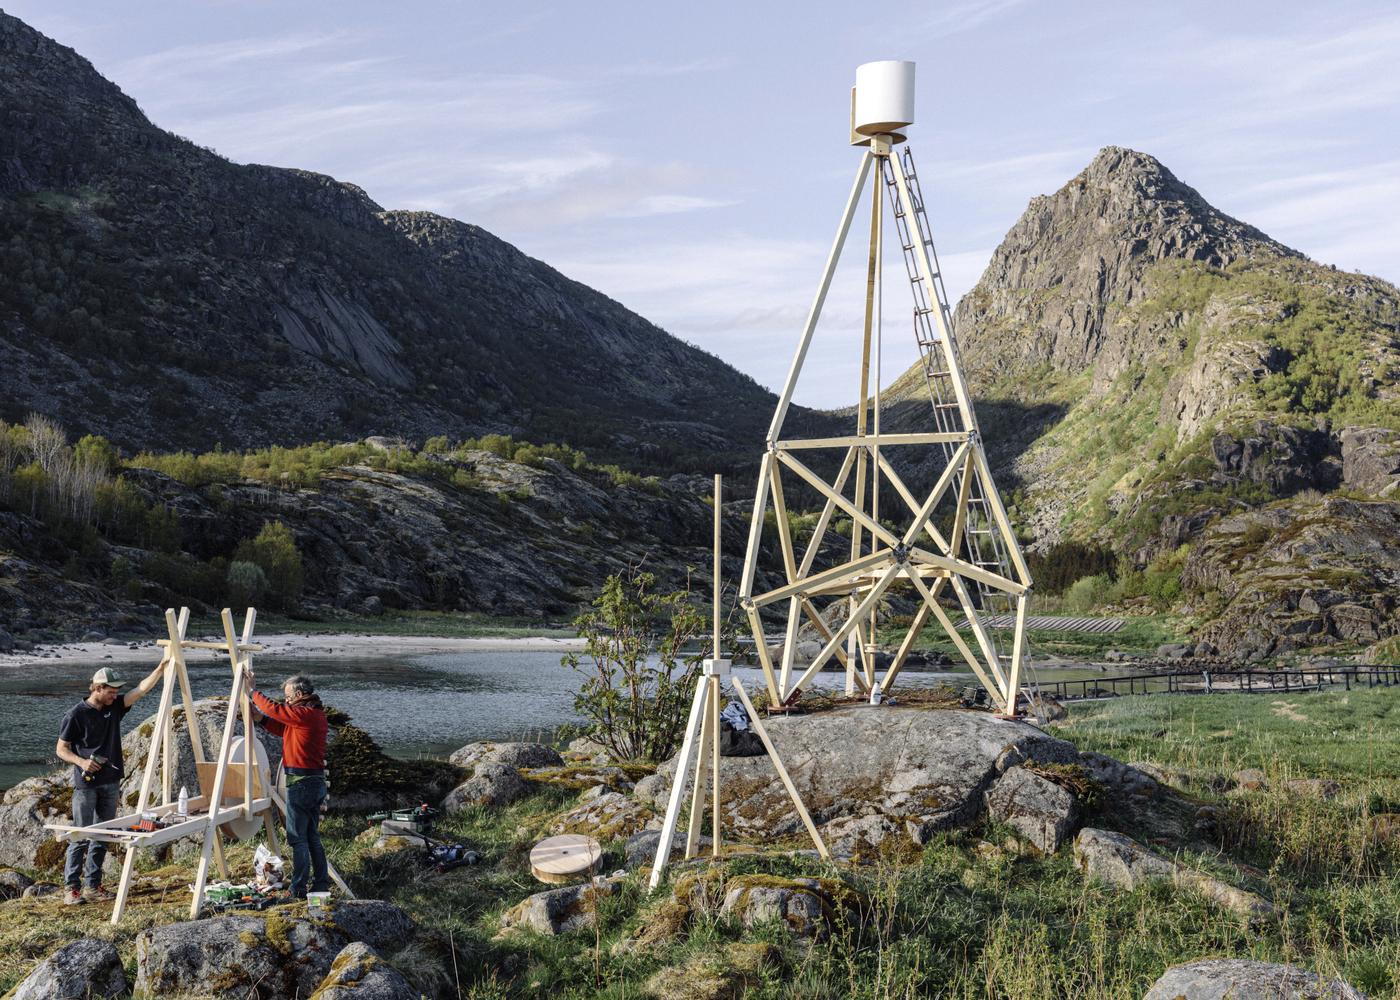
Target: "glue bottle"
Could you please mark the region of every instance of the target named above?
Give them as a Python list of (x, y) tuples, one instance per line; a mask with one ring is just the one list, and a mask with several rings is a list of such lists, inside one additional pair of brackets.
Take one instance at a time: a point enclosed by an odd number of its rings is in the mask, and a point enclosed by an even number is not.
[(177, 811), (180, 816), (188, 816), (188, 795), (186, 787), (182, 785), (180, 789), (178, 798)]

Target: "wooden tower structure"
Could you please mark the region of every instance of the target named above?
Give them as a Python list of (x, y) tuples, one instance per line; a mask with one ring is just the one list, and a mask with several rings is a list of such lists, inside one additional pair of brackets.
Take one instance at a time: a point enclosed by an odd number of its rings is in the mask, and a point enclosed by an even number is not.
[[(992, 476), (960, 362), (949, 306), (913, 159), (900, 130), (913, 123), (914, 63), (893, 61), (861, 65), (852, 94), (851, 143), (861, 150), (856, 176), (769, 429), (761, 462), (739, 597), (755, 641), (772, 706), (784, 705), (834, 658), (846, 668), (846, 693), (888, 691), (895, 683), (915, 641), (931, 618), (941, 626), (1003, 715), (1016, 715), (1025, 652), (1024, 633), (1031, 583), (1029, 571)], [(850, 229), (867, 188), (870, 210), (864, 319), (859, 335), (858, 402), (851, 434), (821, 438), (785, 437), (784, 423)], [(927, 429), (894, 433), (883, 429), (878, 364), (883, 329), (883, 257), (887, 221), (901, 247), (912, 298), (913, 329), (929, 403)], [(882, 598), (893, 587), (912, 588), (919, 607), (893, 657), (878, 675), (876, 630)], [(799, 552), (789, 523), (784, 480), (803, 483), (824, 502), (806, 549)], [(762, 593), (754, 590), (767, 514), (773, 511), (785, 582)], [(912, 455), (938, 473), (929, 491), (916, 493), (899, 473), (900, 458)], [(761, 612), (775, 607), (785, 612), (785, 639), (780, 663), (769, 653)], [(991, 614), (1002, 614), (1014, 624), (1010, 652), (1002, 652), (984, 621)], [(798, 637), (805, 622), (822, 638), (822, 650), (808, 662), (797, 662)], [(826, 544), (837, 514), (851, 524), (849, 546)], [(808, 452), (826, 453), (836, 474), (830, 480), (813, 470)], [(973, 642), (964, 639), (948, 610), (966, 620)], [(899, 497), (899, 508), (880, 510), (881, 492)], [(878, 365), (872, 385), (872, 357)]]

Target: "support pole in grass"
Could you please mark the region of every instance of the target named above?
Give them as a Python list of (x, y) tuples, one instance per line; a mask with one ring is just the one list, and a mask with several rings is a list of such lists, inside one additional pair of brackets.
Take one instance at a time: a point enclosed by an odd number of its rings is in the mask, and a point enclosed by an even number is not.
[(694, 759), (691, 805), (684, 857), (696, 857), (706, 801), (705, 788), (707, 769), (711, 789), (712, 835), (711, 856), (718, 859), (721, 852), (720, 704), (724, 680), (730, 678), (798, 814), (823, 858), (830, 856), (789, 775), (738, 678), (731, 676), (731, 661), (721, 657), (721, 632), (720, 605), (722, 590), (721, 532), (722, 522), (722, 477), (716, 474), (714, 488), (713, 535), (712, 633), (711, 656), (704, 660), (679, 756), (648, 886), (656, 890), (670, 857), (693, 755)]

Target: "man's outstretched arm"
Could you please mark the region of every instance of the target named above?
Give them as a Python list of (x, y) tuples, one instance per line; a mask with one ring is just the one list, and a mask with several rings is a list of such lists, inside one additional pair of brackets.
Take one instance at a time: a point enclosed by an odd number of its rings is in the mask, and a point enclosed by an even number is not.
[(154, 670), (149, 674), (132, 690), (124, 696), (123, 701), (126, 708), (130, 709), (139, 700), (152, 689), (161, 678), (169, 659), (164, 657)]

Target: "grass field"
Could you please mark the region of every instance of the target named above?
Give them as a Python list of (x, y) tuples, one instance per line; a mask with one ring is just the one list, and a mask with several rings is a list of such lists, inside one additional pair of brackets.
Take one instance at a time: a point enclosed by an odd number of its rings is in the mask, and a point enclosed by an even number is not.
[[(646, 948), (630, 943), (648, 928), (676, 918), (667, 893), (649, 901), (637, 880), (600, 905), (598, 929), (549, 939), (528, 934), (496, 938), (499, 914), (540, 887), (530, 877), (525, 853), (574, 793), (547, 788), (504, 810), (473, 809), (441, 824), (440, 834), (484, 851), (484, 863), (441, 875), (428, 874), (407, 855), (376, 855), (354, 837), (365, 825), (359, 817), (333, 817), (324, 829), (335, 861), (364, 893), (394, 900), (417, 914), (427, 931), (391, 959), (434, 996), (485, 998), (858, 998), (912, 997), (1137, 1000), (1168, 965), (1204, 957), (1240, 957), (1293, 963), (1347, 979), (1375, 999), (1400, 1000), (1400, 872), (1391, 815), (1400, 812), (1400, 689), (1299, 695), (1154, 696), (1076, 706), (1056, 732), (1081, 746), (1175, 771), (1185, 795), (1216, 807), (1221, 818), (1215, 840), (1185, 850), (1183, 859), (1267, 896), (1286, 912), (1281, 921), (1253, 926), (1191, 893), (1164, 884), (1128, 892), (1085, 883), (1068, 848), (1049, 858), (999, 848), (1007, 831), (985, 827), (948, 835), (923, 848), (898, 850), (872, 864), (836, 868), (779, 853), (730, 859), (716, 867), (727, 874), (818, 875), (842, 880), (868, 901), (819, 942), (796, 942), (776, 924), (747, 930), (705, 911)], [(167, 888), (148, 890), (116, 930), (107, 927), (96, 910), (74, 913), (53, 900), (0, 902), (0, 991), (11, 987), (38, 956), (82, 933), (114, 938), (129, 966), (134, 964), (133, 936), (146, 924), (180, 918), (188, 872), (174, 866), (155, 872)], [(1342, 793), (1330, 802), (1292, 793), (1280, 784), (1295, 777), (1335, 778)], [(1251, 793), (1224, 792), (1222, 778), (1245, 766), (1263, 769), (1270, 787)], [(621, 866), (620, 843), (609, 845), (604, 871)], [(1099, 813), (1088, 823), (1113, 828), (1120, 818)]]

